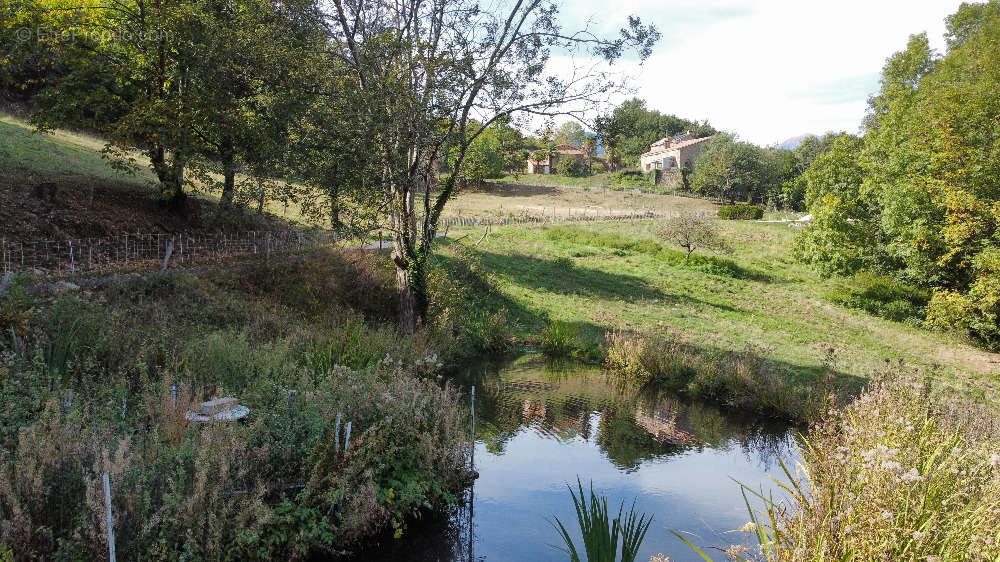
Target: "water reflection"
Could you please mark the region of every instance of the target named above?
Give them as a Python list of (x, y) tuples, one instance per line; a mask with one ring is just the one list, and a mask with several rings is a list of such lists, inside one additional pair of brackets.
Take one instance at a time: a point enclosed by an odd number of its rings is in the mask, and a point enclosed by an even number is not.
[(699, 535), (696, 544), (722, 546), (744, 541), (744, 537), (725, 533), (748, 520), (737, 480), (755, 488), (773, 489), (768, 473), (777, 473), (777, 458), (795, 461), (793, 430), (772, 422), (739, 416), (652, 390), (626, 392), (610, 384), (598, 368), (575, 365), (550, 365), (537, 356), (526, 356), (504, 367), (475, 366), (454, 381), (466, 387), (476, 384), (477, 442), (475, 456), (480, 475), (469, 502), (438, 528), (413, 530), (403, 539), (364, 559), (465, 560), (562, 560), (566, 557), (550, 546), (559, 540), (547, 521), (554, 515), (565, 521), (576, 521), (565, 485), (579, 477), (615, 502), (637, 500), (637, 507), (656, 516), (639, 561), (661, 551), (675, 560), (700, 559), (666, 529), (690, 531)]

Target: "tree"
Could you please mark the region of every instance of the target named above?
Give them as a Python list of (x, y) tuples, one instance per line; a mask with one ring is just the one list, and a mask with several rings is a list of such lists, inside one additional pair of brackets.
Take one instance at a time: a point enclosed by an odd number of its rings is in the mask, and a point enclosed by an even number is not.
[(791, 176), (783, 180), (781, 186), (781, 202), (783, 207), (787, 209), (800, 210), (805, 210), (805, 198), (806, 182), (803, 175), (817, 157), (830, 149), (835, 139), (847, 133), (828, 133), (822, 137), (812, 136), (806, 137), (798, 147), (791, 151), (793, 168)]
[(609, 160), (625, 166), (638, 166), (641, 155), (649, 150), (651, 144), (667, 135), (672, 136), (691, 130), (693, 135), (698, 138), (717, 134), (716, 130), (706, 123), (699, 123), (672, 115), (663, 114), (658, 111), (648, 109), (645, 101), (638, 98), (631, 98), (615, 108), (612, 112), (597, 119), (594, 126), (609, 154)]
[[(285, 9), (277, 9), (268, 0), (241, 0), (237, 6), (229, 0), (199, 0), (193, 3), (198, 10), (193, 17), (186, 19), (182, 29), (189, 56), (182, 60), (189, 77), (190, 111), (197, 112), (198, 118), (190, 121), (198, 155), (220, 165), (223, 177), (219, 209), (224, 212), (234, 201), (237, 172), (241, 170), (259, 178), (281, 175), (290, 127), (308, 105), (312, 97), (308, 87), (314, 84), (315, 49), (318, 30), (291, 16), (295, 0), (285, 3)], [(202, 173), (205, 184), (215, 183), (210, 175)], [(258, 199), (263, 190), (255, 190)]]
[(861, 198), (865, 172), (861, 163), (862, 139), (845, 135), (836, 139), (829, 151), (819, 155), (802, 177), (806, 186), (805, 203), (813, 218), (812, 224), (796, 241), (798, 254), (805, 261), (815, 264), (826, 273), (849, 273), (863, 267), (876, 265), (880, 260), (874, 222), (877, 215), (872, 201)]
[(41, 26), (57, 30), (47, 48), (56, 53), (63, 66), (58, 79), (48, 82), (35, 99), (34, 124), (44, 129), (60, 126), (91, 129), (100, 132), (108, 141), (105, 151), (120, 168), (130, 170), (136, 166), (133, 151), (137, 148), (147, 157), (159, 181), (162, 195), (175, 209), (184, 202), (185, 170), (193, 152), (194, 139), (191, 133), (191, 119), (197, 117), (188, 111), (190, 75), (183, 61), (195, 55), (183, 40), (185, 23), (199, 10), (193, 3), (169, 0), (148, 3), (138, 0), (90, 3), (79, 9), (68, 8), (60, 0), (41, 0)]
[(942, 56), (932, 50), (926, 34), (912, 35), (904, 49), (888, 58), (883, 69), (879, 92), (870, 100), (862, 141), (835, 140), (830, 152), (817, 157), (807, 172), (806, 203), (813, 214), (826, 217), (803, 233), (800, 244), (807, 250), (807, 258), (819, 264), (832, 263), (841, 270), (871, 269), (932, 290), (927, 319), (930, 325), (964, 330), (987, 346), (1000, 347), (1000, 125), (1000, 50), (1000, 3), (994, 0), (983, 4), (964, 4), (947, 20), (947, 50)]
[[(525, 115), (582, 115), (621, 90), (621, 83), (588, 66), (560, 70), (558, 76), (546, 70), (551, 51), (580, 52), (610, 63), (621, 57), (627, 49), (636, 49), (640, 60), (648, 56), (659, 34), (633, 16), (619, 38), (603, 40), (590, 31), (564, 32), (556, 20), (557, 6), (540, 0), (515, 0), (486, 8), (470, 0), (419, 0), (408, 3), (385, 4), (366, 0), (333, 0), (325, 14), (330, 55), (342, 61), (354, 79), (357, 94), (364, 100), (361, 119), (379, 124), (374, 134), (379, 172), (373, 187), (387, 202), (399, 299), (399, 326), (401, 333), (413, 333), (426, 315), (429, 299), (426, 285), (428, 261), (442, 211), (454, 193), (473, 143), (494, 121)], [(455, 156), (451, 174), (440, 178), (436, 169), (448, 146)]]
[(597, 147), (597, 138), (592, 135), (588, 135), (583, 142), (582, 149), (586, 156), (587, 173), (593, 173), (593, 160), (595, 156)]
[[(481, 186), (483, 181), (488, 178), (496, 178), (502, 175), (505, 163), (505, 157), (501, 141), (501, 132), (495, 127), (489, 127), (481, 135), (469, 143), (466, 153), (464, 165), (459, 173), (460, 181), (465, 185)], [(450, 163), (453, 169), (459, 154), (457, 146), (450, 156)]]
[(728, 254), (732, 250), (725, 239), (721, 235), (716, 219), (702, 217), (692, 213), (686, 213), (665, 220), (659, 231), (661, 239), (679, 246), (686, 251), (686, 263), (690, 263), (690, 257), (695, 250), (707, 249)]
[(738, 141), (727, 135), (720, 135), (709, 141), (694, 163), (692, 186), (693, 190), (704, 195), (717, 197), (723, 201), (735, 202), (737, 200), (762, 201), (764, 193), (763, 188), (766, 184), (766, 167), (762, 150), (755, 145)]
[(556, 145), (570, 145), (578, 148), (582, 147), (585, 137), (585, 132), (583, 127), (577, 121), (568, 121), (559, 127), (556, 132), (554, 141)]

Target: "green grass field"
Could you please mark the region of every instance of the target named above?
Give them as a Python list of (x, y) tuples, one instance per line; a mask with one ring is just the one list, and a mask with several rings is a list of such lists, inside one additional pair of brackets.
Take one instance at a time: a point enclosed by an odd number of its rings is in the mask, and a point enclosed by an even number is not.
[(952, 335), (927, 331), (912, 321), (903, 324), (838, 304), (836, 296), (861, 290), (859, 282), (852, 278), (825, 278), (794, 260), (789, 251), (796, 229), (786, 224), (726, 221), (723, 228), (736, 253), (725, 257), (704, 256), (686, 265), (676, 249), (655, 242), (656, 221), (637, 221), (549, 227), (511, 227), (494, 230), (477, 248), (487, 269), (500, 275), (503, 297), (518, 319), (521, 335), (529, 339), (540, 332), (548, 322), (559, 320), (577, 325), (583, 338), (599, 340), (609, 328), (651, 329), (675, 332), (692, 344), (709, 349), (739, 350), (749, 343), (765, 350), (767, 356), (806, 382), (823, 373), (823, 360), (831, 346), (836, 350), (835, 370), (860, 382), (890, 358), (926, 372), (936, 371), (942, 389), (953, 389), (994, 402), (999, 398), (994, 382), (1000, 370), (1000, 356), (976, 349)]

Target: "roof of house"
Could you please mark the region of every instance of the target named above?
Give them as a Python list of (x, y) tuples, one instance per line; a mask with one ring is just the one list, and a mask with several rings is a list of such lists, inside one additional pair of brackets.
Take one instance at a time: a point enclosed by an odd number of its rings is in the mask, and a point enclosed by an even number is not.
[(668, 137), (666, 137), (652, 144), (650, 150), (641, 156), (648, 156), (671, 151), (694, 145), (711, 139), (712, 136), (699, 138), (688, 138), (684, 140), (676, 141)]
[(555, 147), (554, 152), (559, 154), (582, 155), (586, 154), (580, 149), (574, 146), (566, 144), (562, 144)]

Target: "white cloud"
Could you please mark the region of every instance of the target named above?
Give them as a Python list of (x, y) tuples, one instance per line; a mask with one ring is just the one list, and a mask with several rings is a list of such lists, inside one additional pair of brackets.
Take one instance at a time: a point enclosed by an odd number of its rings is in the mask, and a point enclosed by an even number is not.
[(771, 0), (764, 2), (712, 0), (635, 0), (611, 4), (603, 0), (583, 0), (565, 4), (561, 10), (567, 28), (592, 16), (606, 32), (613, 32), (633, 13), (654, 24), (663, 32), (663, 39), (644, 66), (635, 70), (639, 97), (646, 99), (650, 108), (688, 118), (707, 119), (718, 128), (738, 133), (743, 138), (761, 144), (772, 144), (803, 133), (821, 133), (831, 130), (857, 131), (864, 113), (867, 97), (877, 89), (878, 76), (886, 58), (904, 47), (909, 35), (927, 31), (934, 47), (942, 49), (945, 17), (957, 10), (961, 0), (848, 0), (826, 3), (815, 0)]

